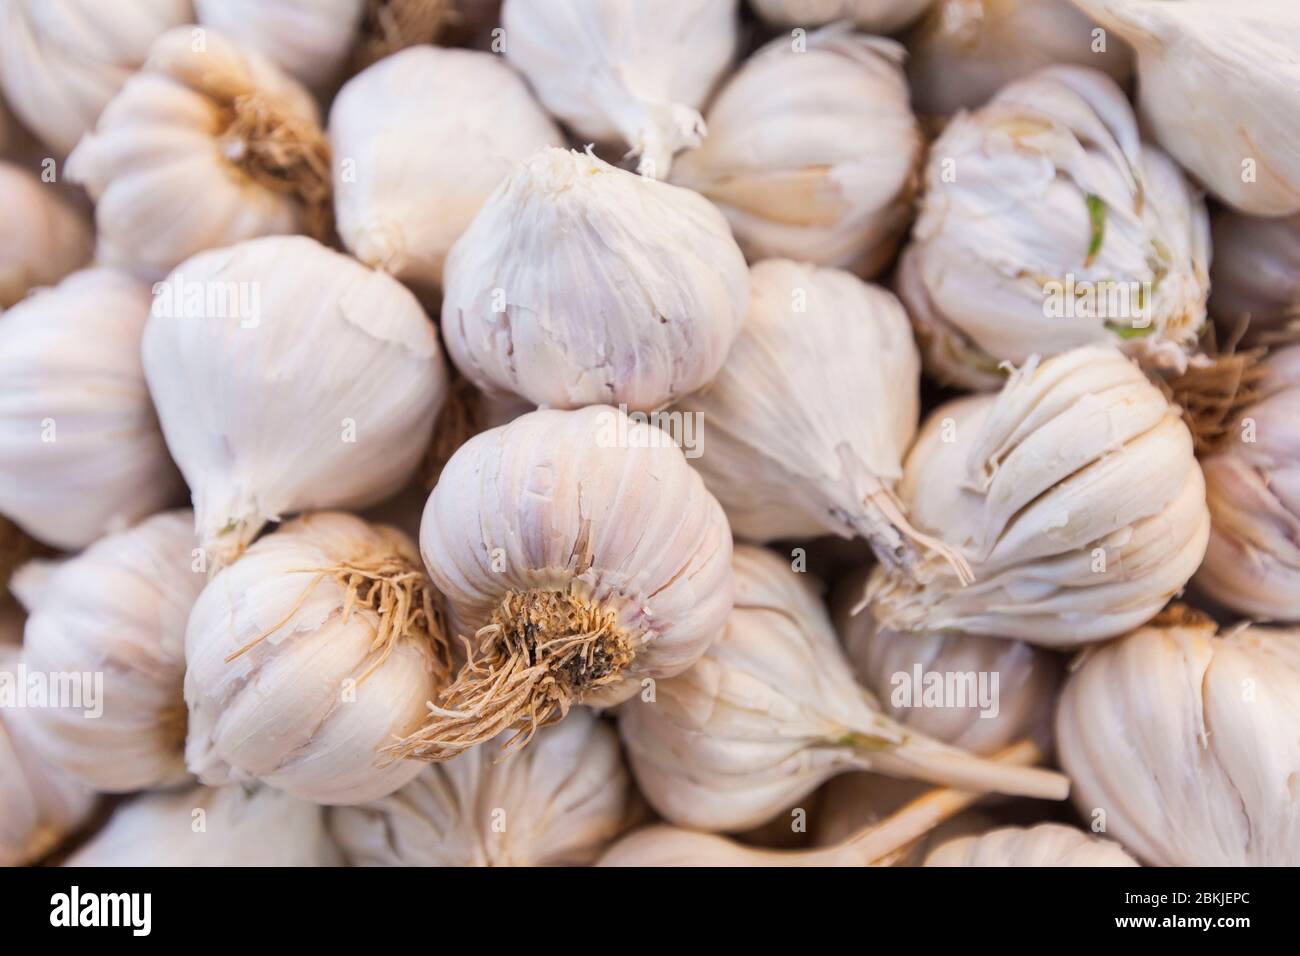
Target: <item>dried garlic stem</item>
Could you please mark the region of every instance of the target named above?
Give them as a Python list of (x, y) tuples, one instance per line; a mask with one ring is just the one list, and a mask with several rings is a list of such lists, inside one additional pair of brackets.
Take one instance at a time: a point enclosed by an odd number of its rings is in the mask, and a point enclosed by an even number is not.
[(1197, 357), (1184, 373), (1159, 382), (1170, 402), (1182, 408), (1188, 426), (1193, 436), (1195, 451), (1198, 457), (1212, 453), (1232, 432), (1236, 418), (1243, 409), (1258, 400), (1257, 387), (1264, 373), (1261, 363), (1266, 349), (1258, 348), (1238, 352), (1230, 349), (1214, 355), (1212, 347), (1207, 355)]
[(882, 555), (882, 560), (906, 571), (916, 578), (918, 564), (928, 552), (941, 558), (950, 566), (963, 586), (973, 583), (975, 579), (969, 563), (958, 551), (943, 541), (916, 529), (907, 517), (904, 506), (894, 492), (882, 486), (868, 495), (864, 501), (865, 511), (863, 515), (850, 521), (867, 541), (876, 544), (883, 541), (896, 541), (891, 553)]
[(378, 61), (399, 51), (418, 44), (432, 43), (449, 29), (460, 22), (461, 16), (455, 8), (454, 0), (367, 0), (358, 43), (354, 51), (349, 72), (353, 74)]
[(430, 721), (418, 731), (384, 749), (387, 755), (441, 763), (512, 728), (516, 732), (502, 749), (504, 754), (526, 745), (538, 729), (562, 719), (583, 694), (619, 679), (634, 657), (631, 640), (617, 625), (615, 613), (565, 591), (534, 590), (509, 593), (494, 611), (491, 622), (476, 633), (477, 653), (470, 648), (467, 661), (453, 683), (442, 694), (442, 707), (429, 702)]

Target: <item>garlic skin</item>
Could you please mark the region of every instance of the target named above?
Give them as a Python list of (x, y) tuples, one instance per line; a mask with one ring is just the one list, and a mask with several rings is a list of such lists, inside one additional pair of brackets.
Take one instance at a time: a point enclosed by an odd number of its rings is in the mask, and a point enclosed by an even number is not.
[(140, 342), (150, 307), (149, 288), (121, 272), (97, 268), (74, 273), (52, 288), (39, 291), (0, 316), (0, 511), (38, 541), (63, 549), (78, 549), (174, 502), (181, 491), (177, 474), (167, 453), (141, 369)]
[(447, 764), (431, 765), (398, 792), (364, 806), (339, 808), (331, 812), (330, 829), (350, 864), (372, 866), (565, 866), (590, 864), (624, 827), (630, 815), (633, 793), (613, 727), (584, 708), (576, 708), (562, 723), (540, 730), (531, 746), (517, 755), (503, 754), (504, 738), (475, 748)]
[(196, 18), (201, 25), (214, 28), (241, 46), (267, 57), (285, 71), (310, 88), (323, 91), (328, 90), (346, 67), (366, 5), (366, 0), (193, 0)]
[(305, 237), (268, 237), (205, 253), (186, 261), (160, 286), (142, 348), (145, 373), (169, 447), (190, 487), (202, 546), (216, 565), (235, 559), (265, 524), (293, 512), (337, 508), (360, 509), (400, 491), (416, 470), (448, 386), (435, 330), (412, 294), (397, 282)]
[(493, 54), (420, 45), (385, 58), (348, 81), (335, 99), (330, 111), (329, 135), (333, 161), (334, 205), (340, 235), (346, 246), (360, 261), (423, 289), (440, 287), (446, 254), (514, 164), (544, 147), (564, 145), (563, 135), (533, 98), (525, 82)]
[(756, 826), (799, 801), (837, 773), (870, 769), (891, 775), (945, 783), (976, 792), (993, 791), (1062, 799), (1066, 788), (1060, 775), (1041, 770), (1002, 767), (908, 730), (882, 714), (872, 695), (854, 682), (817, 591), (777, 555), (758, 548), (738, 546), (735, 553), (736, 605), (723, 630), (700, 661), (681, 675), (656, 682), (653, 700), (645, 694), (620, 708), (620, 732), (640, 791), (664, 819), (694, 829), (737, 832)]
[(0, 0), (0, 91), (24, 124), (60, 154), (66, 154), (91, 127), (114, 94), (143, 62), (152, 41), (167, 30), (191, 21), (191, 0), (137, 0), (123, 8), (97, 0)]
[[(907, 72), (918, 113), (947, 116), (960, 110), (980, 107), (1002, 87), (1053, 64), (1069, 64), (1101, 70), (1122, 86), (1128, 83), (1133, 70), (1133, 50), (1117, 36), (1095, 34), (1097, 26), (1068, 0), (938, 0), (905, 38), (908, 52)], [(1104, 50), (1093, 49), (1098, 42), (1104, 42)]]
[(516, 394), (535, 404), (566, 409), (607, 402), (645, 412), (702, 387), (718, 372), (741, 326), (748, 298), (748, 269), (721, 213), (699, 194), (614, 168), (589, 154), (548, 147), (518, 165), (487, 200), (446, 257), (441, 327), (448, 352), (462, 374), (489, 395)]
[(1232, 337), (1242, 321), (1248, 321), (1244, 341), (1254, 343), (1277, 336), (1294, 338), (1300, 334), (1300, 214), (1284, 218), (1261, 218), (1245, 216), (1225, 208), (1217, 211), (1212, 219), (1212, 245), (1214, 253), (1211, 274), (1210, 312), (1224, 337)]
[(339, 856), (326, 831), (323, 808), (265, 787), (250, 789), (234, 786), (215, 788), (197, 786), (185, 790), (143, 795), (119, 807), (103, 830), (69, 857), (64, 866), (75, 867), (308, 867), (339, 865)]
[(1164, 152), (1140, 141), (1137, 123), (1121, 90), (1105, 74), (1081, 67), (1053, 66), (1006, 86), (982, 109), (954, 117), (930, 149), (920, 214), (899, 266), (898, 291), (913, 319), (928, 370), (942, 381), (974, 389), (998, 388), (1005, 378), (1000, 362), (1024, 363), (1034, 354), (1049, 356), (1088, 344), (1111, 343), (1161, 369), (1183, 372), (1206, 318), (1210, 230), (1203, 200)]
[(677, 0), (669, 5), (651, 0), (504, 0), (501, 13), (506, 59), (527, 78), (545, 108), (586, 141), (624, 141), (639, 159), (638, 172), (653, 178), (667, 178), (675, 152), (700, 144), (706, 131), (699, 109), (728, 68), (738, 45), (737, 0)]
[(1095, 837), (1075, 827), (1052, 823), (1044, 823), (1031, 827), (1006, 827), (989, 831), (981, 836), (965, 836), (945, 842), (927, 856), (924, 866), (931, 867), (1135, 867), (1140, 865), (1116, 842)]
[(851, 20), (856, 27), (869, 33), (894, 33), (914, 20), (935, 0), (750, 0), (750, 4), (762, 19), (771, 25), (807, 27), (818, 26), (843, 18)]
[(1300, 128), (1295, 121), (1300, 105), (1300, 9), (1290, 0), (1253, 0), (1244, 4), (1226, 4), (1218, 0), (1073, 0), (1077, 6), (1130, 43), (1136, 51), (1139, 113), (1162, 147), (1221, 200), (1241, 212), (1258, 216), (1288, 216), (1300, 212)]
[(1196, 585), (1213, 599), (1242, 614), (1265, 619), (1300, 622), (1300, 344), (1273, 352), (1263, 361), (1264, 375), (1257, 388), (1258, 400), (1242, 411), (1223, 446), (1203, 462), (1212, 530), (1205, 558), (1194, 579)]
[(186, 635), (185, 700), (189, 709), (187, 767), (208, 785), (258, 781), (319, 804), (359, 803), (385, 796), (412, 780), (422, 768), (418, 763), (380, 759), (379, 747), (417, 728), (446, 668), (446, 647), (414, 544), (398, 531), (337, 512), (321, 512), (296, 519), (252, 545), (239, 560), (215, 574), (191, 610)]
[[(38, 860), (89, 819), (95, 805), (95, 795), (64, 771), (47, 763), (30, 735), (28, 719), (32, 711), (0, 708), (0, 867), (24, 865)], [(0, 650), (0, 679), (16, 681), (21, 656), (18, 648), (3, 646)]]
[[(430, 714), (428, 725), (389, 752), (429, 760), (447, 759), (510, 728), (526, 743), (532, 718), (544, 724), (561, 719), (571, 703), (608, 707), (690, 667), (716, 637), (732, 607), (731, 533), (723, 511), (664, 431), (612, 408), (595, 406), (576, 411), (539, 410), (472, 438), (453, 455), (429, 499), (421, 528), (421, 553), (434, 583), (446, 599), (450, 634), (472, 640), (478, 670), (465, 669)], [(522, 675), (505, 688), (493, 688), (492, 679), (509, 668)]]
[(1184, 610), (1094, 650), (1075, 668), (1062, 693), (1057, 716), (1057, 741), (1061, 762), (1074, 784), (1074, 802), (1086, 819), (1104, 819), (1105, 832), (1146, 864), (1168, 866), (1300, 866), (1300, 812), (1293, 786), (1300, 773), (1300, 717), (1294, 703), (1300, 696), (1300, 632), (1245, 625), (1216, 636), (1212, 620)]
[[(239, 47), (213, 30), (203, 30), (199, 40), (190, 26), (168, 31), (150, 47), (148, 59), (105, 108), (93, 132), (86, 133), (68, 158), (67, 175), (84, 186), (96, 203), (97, 261), (129, 270), (150, 281), (159, 280), (192, 254), (260, 236), (320, 230), (319, 217), (328, 212), (329, 175), (327, 150), (315, 104), (308, 91), (261, 55)], [(303, 191), (314, 191), (308, 204)]]
[(93, 252), (93, 236), (89, 224), (67, 201), (58, 195), (53, 185), (45, 185), (34, 175), (18, 165), (0, 160), (0, 204), (5, 210), (5, 228), (0, 231), (0, 312), (18, 303), (34, 288), (53, 284), (68, 273), (86, 264)]
[(905, 463), (898, 494), (921, 530), (942, 529), (949, 543), (969, 561), (976, 583), (963, 587), (949, 567), (938, 563), (914, 582), (876, 568), (868, 589), (871, 612), (881, 627), (909, 633), (948, 630), (1024, 641), (1051, 648), (1067, 648), (1114, 637), (1150, 620), (1185, 585), (1203, 558), (1210, 530), (1203, 475), (1193, 455), (1191, 435), (1178, 413), (1132, 361), (1113, 348), (1086, 346), (1018, 369), (1000, 394), (968, 397), (939, 407), (927, 420)]
[(709, 136), (701, 147), (684, 152), (673, 166), (672, 182), (701, 192), (722, 210), (749, 260), (778, 256), (848, 269), (868, 277), (880, 271), (891, 259), (911, 217), (911, 202), (919, 177), (924, 142), (908, 101), (908, 88), (901, 69), (904, 49), (894, 41), (852, 33), (842, 23), (810, 34), (797, 51), (788, 37), (778, 37), (751, 56), (721, 89), (707, 110)]
[(170, 785), (187, 779), (184, 761), (185, 709), (183, 694), (185, 628), (190, 609), (207, 579), (201, 567), (196, 570), (192, 514), (184, 510), (157, 515), (126, 531), (104, 538), (57, 568), (40, 587), (26, 624), (22, 659), (29, 672), (103, 675), (101, 713), (89, 718), (85, 707), (47, 707), (30, 712), (31, 738), (45, 758), (98, 792), (126, 792)]

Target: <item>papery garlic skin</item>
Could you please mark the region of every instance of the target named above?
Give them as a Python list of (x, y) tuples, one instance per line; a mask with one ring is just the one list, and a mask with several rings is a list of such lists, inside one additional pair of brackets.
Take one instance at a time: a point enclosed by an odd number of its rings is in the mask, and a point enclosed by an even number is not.
[(514, 164), (544, 147), (564, 145), (562, 134), (533, 98), (525, 82), (493, 54), (420, 45), (394, 54), (353, 77), (338, 94), (330, 110), (329, 133), (333, 162), (334, 201), (339, 233), (348, 249), (363, 262), (422, 288), (440, 287), (446, 254)]
[(196, 786), (185, 790), (143, 795), (119, 807), (104, 828), (68, 858), (64, 865), (72, 867), (310, 867), (339, 865), (340, 857), (326, 830), (323, 807), (295, 799), (268, 787), (248, 788), (233, 786), (214, 788)]
[(331, 813), (330, 830), (352, 866), (549, 866), (588, 865), (623, 830), (631, 809), (632, 791), (613, 726), (579, 707), (560, 724), (540, 730), (532, 744), (519, 754), (502, 754), (502, 741), (482, 745), (447, 763), (430, 766), (396, 793), (364, 806), (338, 808)]
[(491, 395), (514, 394), (539, 405), (568, 408), (607, 403), (647, 412), (699, 388), (714, 378), (741, 326), (748, 298), (748, 270), (723, 216), (699, 194), (614, 168), (590, 154), (549, 147), (516, 166), (486, 202), (447, 256), (441, 327), (448, 352), (462, 374)]
[(1188, 581), (1204, 555), (1210, 529), (1204, 477), (1193, 455), (1191, 435), (1179, 414), (1133, 362), (1114, 349), (1091, 345), (1020, 368), (999, 395), (975, 396), (941, 405), (927, 420), (906, 461), (898, 493), (921, 531), (943, 530), (946, 540), (969, 561), (976, 583), (963, 587), (947, 566), (937, 564), (920, 584), (877, 569), (870, 583), (871, 612), (882, 627), (908, 632), (948, 630), (1022, 640), (1045, 647), (1064, 648), (1115, 637), (1151, 619)]
[(1137, 123), (1121, 90), (1103, 73), (1080, 67), (1052, 66), (1005, 87), (982, 109), (953, 118), (930, 150), (920, 214), (899, 266), (898, 290), (915, 323), (928, 371), (943, 381), (971, 388), (997, 388), (1005, 378), (1000, 362), (1024, 363), (1033, 354), (1047, 356), (1092, 343), (1112, 343), (1158, 368), (1183, 371), (1206, 317), (1210, 231), (1203, 200), (1165, 153), (1140, 141)]
[(1300, 9), (1290, 0), (1255, 0), (1237, 5), (1214, 0), (1074, 0), (1075, 5), (1133, 45), (1137, 55), (1138, 107), (1143, 121), (1163, 148), (1220, 199), (1244, 213), (1259, 216), (1285, 216), (1300, 213), (1300, 126), (1295, 119), (1300, 107)]
[(737, 0), (677, 0), (667, 4), (649, 0), (504, 0), (501, 13), (506, 59), (528, 79), (546, 109), (583, 138), (600, 142), (622, 139), (640, 160), (638, 171), (656, 179), (667, 177), (675, 152), (700, 143), (706, 131), (699, 109), (730, 64), (738, 43)]
[(447, 385), (435, 329), (412, 294), (397, 282), (305, 237), (268, 237), (205, 253), (186, 261), (161, 285), (142, 343), (145, 373), (169, 447), (189, 485), (202, 546), (216, 563), (232, 560), (267, 522), (294, 512), (332, 508), (363, 508), (400, 491), (417, 468)]
[(140, 342), (150, 307), (149, 288), (127, 275), (109, 269), (90, 269), (73, 274), (54, 287), (37, 293), (0, 315), (0, 511), (40, 542), (73, 550), (175, 502), (181, 485), (164, 443), (141, 369)]
[[(422, 578), (414, 544), (396, 529), (368, 524), (346, 513), (322, 512), (296, 519), (253, 545), (240, 559), (214, 576), (195, 602), (187, 627), (184, 695), (190, 711), (186, 756), (188, 768), (207, 784), (259, 781), (304, 799), (326, 804), (359, 803), (382, 797), (409, 782), (421, 769), (420, 763), (382, 760), (377, 751), (394, 737), (411, 732), (423, 719), (426, 702), (436, 696), (441, 650), (428, 636), (405, 627), (400, 617), (419, 607), (426, 583), (405, 594), (406, 606), (376, 606), (378, 587), (349, 591), (363, 572), (376, 581), (382, 565)], [(382, 640), (381, 626), (396, 628)]]
[(1210, 312), (1223, 338), (1232, 338), (1242, 321), (1246, 321), (1245, 341), (1253, 343), (1276, 336), (1294, 339), (1300, 336), (1300, 214), (1284, 218), (1262, 218), (1245, 216), (1225, 208), (1217, 211), (1212, 219), (1212, 243), (1214, 254), (1211, 270)]
[(892, 33), (916, 19), (934, 0), (750, 0), (750, 4), (763, 19), (772, 25), (809, 27), (823, 25), (839, 19), (849, 19), (860, 29), (874, 33)]
[(137, 0), (125, 6), (94, 0), (0, 0), (0, 90), (24, 124), (60, 153), (66, 154), (94, 124), (102, 109), (144, 59), (152, 41), (167, 30), (191, 21), (191, 0)]
[(6, 226), (0, 233), (0, 312), (17, 303), (34, 288), (54, 283), (68, 273), (86, 264), (93, 252), (93, 234), (88, 222), (55, 191), (55, 186), (42, 184), (37, 177), (20, 166), (0, 161), (0, 205), (4, 206)]
[(1156, 622), (1090, 653), (1073, 672), (1061, 696), (1056, 723), (1060, 761), (1074, 784), (1074, 802), (1086, 819), (1105, 819), (1106, 833), (1146, 864), (1170, 866), (1300, 866), (1300, 810), (1293, 787), (1300, 774), (1300, 717), (1294, 704), (1300, 697), (1300, 631), (1244, 626), (1216, 637), (1213, 622), (1186, 614), (1182, 620)]
[(1204, 560), (1194, 579), (1195, 585), (1215, 600), (1240, 613), (1264, 619), (1300, 622), (1300, 344), (1273, 352), (1263, 361), (1264, 376), (1257, 387), (1258, 401), (1243, 410), (1218, 451), (1203, 461), (1212, 531)]
[[(194, 39), (193, 28), (179, 28), (165, 33), (151, 46), (147, 61), (105, 108), (93, 132), (87, 134), (68, 158), (67, 175), (84, 186), (96, 202), (97, 261), (127, 269), (150, 281), (161, 279), (182, 261), (199, 252), (266, 235), (303, 232), (308, 226), (307, 213), (286, 183), (273, 187), (255, 177), (242, 163), (254, 162), (254, 140), (278, 134), (246, 126), (273, 117), (286, 118), (324, 145), (317, 109), (308, 91), (260, 54), (239, 47), (213, 30), (203, 30), (201, 40)], [(323, 155), (316, 158), (321, 189), (328, 187), (328, 167)], [(299, 145), (290, 141), (282, 148), (289, 154)]]
[(214, 28), (243, 47), (258, 52), (309, 87), (319, 90), (328, 90), (346, 66), (366, 4), (366, 0), (193, 0), (198, 24)]
[(190, 609), (206, 581), (205, 568), (197, 565), (192, 515), (185, 510), (157, 515), (124, 532), (101, 539), (85, 551), (60, 565), (42, 585), (26, 624), (22, 661), (30, 673), (100, 675), (97, 701), (65, 702), (30, 712), (31, 737), (45, 758), (96, 791), (125, 792), (174, 784), (184, 780), (185, 703), (183, 693), (185, 629)]
[(795, 50), (789, 37), (778, 37), (750, 57), (722, 88), (707, 110), (709, 136), (701, 147), (684, 152), (673, 165), (672, 182), (699, 191), (722, 209), (748, 258), (785, 257), (874, 275), (890, 261), (911, 216), (911, 201), (919, 176), (924, 141), (908, 102), (908, 90), (900, 65), (905, 51), (894, 41), (851, 33), (842, 25), (814, 32)]
[(982, 105), (1003, 86), (1052, 64), (1071, 64), (1098, 69), (1123, 86), (1130, 78), (1133, 65), (1132, 51), (1119, 37), (1103, 35), (1089, 18), (1066, 0), (938, 0), (905, 38), (908, 50), (907, 71), (918, 113), (945, 115)]
[(1140, 865), (1115, 842), (1093, 836), (1075, 827), (1052, 823), (1044, 823), (1029, 828), (1009, 827), (993, 830), (980, 836), (965, 836), (943, 843), (926, 857), (924, 866), (931, 867), (1135, 867)]

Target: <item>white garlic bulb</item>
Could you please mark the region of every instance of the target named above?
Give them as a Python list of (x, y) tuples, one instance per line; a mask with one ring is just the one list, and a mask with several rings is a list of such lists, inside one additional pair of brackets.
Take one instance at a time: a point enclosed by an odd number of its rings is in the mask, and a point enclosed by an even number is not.
[(492, 54), (419, 45), (394, 54), (353, 77), (337, 95), (330, 110), (329, 135), (333, 161), (334, 205), (340, 237), (359, 260), (424, 289), (440, 286), (447, 252), (513, 165), (543, 147), (563, 145), (562, 134), (533, 98), (525, 82)]
[(0, 204), (5, 210), (5, 228), (0, 231), (0, 312), (18, 302), (33, 288), (51, 284), (88, 261), (93, 251), (93, 236), (89, 225), (82, 216), (57, 193), (53, 185), (43, 185), (37, 177), (20, 166), (0, 161)]
[(337, 808), (331, 815), (331, 832), (352, 865), (389, 866), (557, 866), (590, 864), (625, 827), (632, 804), (632, 790), (613, 727), (584, 708), (576, 708), (561, 724), (542, 729), (525, 752), (506, 755), (497, 741), (474, 748), (446, 764), (431, 765), (398, 792), (363, 806)]
[(736, 602), (722, 633), (695, 666), (624, 705), (620, 712), (620, 730), (640, 791), (665, 819), (680, 826), (734, 832), (758, 825), (805, 796), (835, 774), (852, 770), (870, 770), (982, 792), (990, 791), (1062, 799), (1067, 789), (1062, 776), (1042, 770), (1005, 767), (940, 743), (885, 717), (871, 694), (855, 683), (815, 588), (775, 553), (742, 545), (735, 550)]
[(699, 144), (706, 131), (699, 109), (727, 69), (738, 44), (737, 0), (677, 0), (666, 4), (651, 0), (504, 0), (502, 12), (506, 59), (526, 76), (545, 108), (582, 137), (600, 142), (622, 139), (640, 159), (639, 171), (653, 178), (666, 178), (676, 151)]
[(1282, 218), (1247, 217), (1224, 207), (1212, 217), (1211, 234), (1214, 255), (1211, 270), (1210, 312), (1224, 336), (1231, 337), (1243, 320), (1247, 321), (1246, 340), (1252, 342), (1275, 335), (1300, 337), (1300, 214)]
[(181, 487), (165, 446), (141, 368), (140, 341), (150, 310), (150, 288), (124, 274), (107, 269), (90, 269), (71, 275), (53, 288), (42, 290), (0, 315), (0, 510), (37, 540), (61, 548), (76, 549), (173, 503)]
[(929, 854), (923, 865), (930, 867), (1133, 867), (1140, 866), (1116, 842), (1092, 836), (1075, 827), (1052, 823), (1044, 823), (1029, 828), (1009, 827), (992, 830), (980, 836), (965, 836), (945, 842)]
[(707, 110), (709, 136), (700, 148), (684, 152), (673, 166), (672, 182), (700, 191), (720, 207), (749, 258), (783, 257), (849, 269), (870, 277), (889, 262), (909, 221), (924, 143), (908, 101), (908, 89), (900, 67), (904, 50), (894, 41), (847, 32), (845, 24), (816, 31), (795, 48), (789, 37), (779, 37), (758, 51), (729, 79)]
[(447, 388), (436, 331), (412, 294), (396, 281), (304, 237), (268, 237), (205, 253), (186, 261), (160, 286), (143, 342), (144, 369), (167, 443), (189, 485), (202, 546), (217, 565), (234, 559), (266, 523), (292, 512), (373, 505), (401, 489), (416, 470)]
[(119, 807), (104, 828), (68, 858), (64, 865), (72, 867), (294, 867), (339, 865), (339, 856), (326, 831), (323, 808), (265, 787), (247, 789), (237, 786), (210, 788), (198, 786), (179, 791), (143, 795)]
[(192, 254), (260, 236), (308, 231), (321, 238), (327, 234), (330, 183), (328, 148), (314, 102), (307, 90), (260, 55), (238, 47), (214, 31), (204, 29), (196, 40), (190, 28), (179, 28), (162, 35), (150, 49), (148, 60), (106, 107), (95, 128), (82, 139), (67, 160), (68, 177), (83, 184), (96, 202), (97, 261), (124, 268), (152, 281), (161, 278)]
[(446, 759), (511, 729), (517, 731), (508, 746), (524, 743), (536, 728), (561, 719), (574, 702), (608, 707), (692, 665), (716, 636), (732, 606), (731, 534), (723, 511), (664, 431), (608, 407), (593, 406), (578, 411), (538, 410), (471, 439), (449, 461), (427, 504), (421, 531), (421, 552), (433, 581), (447, 601), (450, 631), (471, 641), (473, 658), (430, 712), (427, 724), (389, 752), (432, 760)]
[(1197, 586), (1215, 600), (1243, 614), (1269, 619), (1300, 622), (1300, 344), (1271, 353), (1263, 362), (1264, 376), (1256, 388), (1259, 398), (1241, 412), (1221, 448), (1203, 461), (1212, 531), (1204, 560), (1194, 579)]
[(101, 539), (83, 553), (63, 563), (30, 595), (22, 660), (29, 671), (52, 674), (101, 675), (92, 699), (31, 711), (31, 736), (46, 759), (100, 792), (124, 792), (178, 783), (186, 778), (184, 752), (186, 709), (183, 694), (185, 629), (190, 609), (207, 577), (196, 561), (192, 514), (180, 511), (157, 515), (124, 532)]
[[(95, 806), (94, 794), (67, 773), (45, 762), (38, 746), (31, 740), (28, 722), (31, 712), (0, 704), (0, 866), (16, 866), (36, 861), (88, 820)], [(0, 646), (0, 680), (16, 689), (21, 666), (19, 648)]]
[(1140, 140), (1136, 121), (1122, 91), (1103, 73), (1080, 67), (1054, 66), (1006, 86), (984, 108), (953, 118), (930, 150), (920, 214), (900, 264), (898, 289), (917, 327), (928, 370), (941, 379), (972, 388), (997, 387), (1004, 378), (1000, 362), (1024, 363), (1032, 354), (1050, 355), (1091, 343), (1112, 342), (1157, 367), (1183, 371), (1205, 318), (1208, 287), (1209, 229), (1203, 201), (1168, 156)]
[(871, 612), (880, 627), (906, 632), (954, 630), (1061, 648), (1112, 638), (1149, 620), (1184, 587), (1204, 555), (1210, 528), (1203, 475), (1193, 455), (1191, 435), (1178, 412), (1132, 362), (1116, 349), (1090, 345), (1018, 369), (999, 395), (973, 396), (941, 406), (927, 420), (906, 461), (898, 493), (921, 530), (939, 530), (968, 560), (976, 582), (964, 587), (948, 567), (939, 563), (919, 582), (876, 568), (869, 589)]
[(850, 20), (860, 29), (874, 33), (893, 33), (916, 19), (934, 0), (750, 0), (752, 6), (764, 20), (773, 25), (807, 27), (823, 25), (842, 18)]
[(649, 411), (705, 385), (717, 373), (742, 323), (748, 295), (748, 269), (723, 216), (699, 194), (614, 168), (590, 154), (548, 147), (518, 165), (487, 200), (446, 258), (441, 326), (446, 347), (460, 371), (478, 387), (493, 394), (512, 393), (536, 404), (570, 408), (605, 403)]
[(137, 0), (124, 6), (96, 0), (0, 0), (0, 88), (11, 107), (28, 127), (58, 152), (66, 154), (95, 122), (103, 108), (136, 68), (143, 62), (152, 41), (167, 30), (191, 20), (191, 0)]
[(1133, 52), (1122, 39), (1107, 34), (1067, 0), (938, 0), (905, 38), (908, 50), (907, 71), (918, 113), (949, 115), (959, 110), (979, 107), (1003, 86), (1052, 64), (1071, 64), (1099, 69), (1122, 85), (1132, 76)]
[(1300, 808), (1294, 789), (1300, 774), (1300, 710), (1300, 631), (1243, 626), (1218, 636), (1211, 620), (1182, 608), (1120, 640), (1092, 649), (1072, 674), (1061, 696), (1056, 729), (1060, 761), (1073, 782), (1074, 801), (1085, 818), (1103, 826), (1105, 833), (1147, 864), (1173, 866), (1300, 866)]
[(910, 566), (916, 549), (950, 553), (939, 540), (913, 530), (893, 490), (902, 472), (901, 460), (917, 429), (920, 362), (904, 310), (893, 295), (846, 272), (783, 260), (766, 260), (752, 267), (749, 309), (742, 330), (719, 373), (708, 386), (677, 404), (682, 413), (701, 417), (704, 442), (693, 462), (725, 509), (736, 534), (753, 542), (830, 533), (867, 538), (884, 560)]
[(198, 24), (214, 28), (243, 47), (267, 57), (288, 73), (313, 89), (326, 90), (333, 84), (347, 64), (366, 5), (366, 0), (193, 0)]
[(435, 601), (413, 543), (393, 527), (371, 526), (349, 514), (325, 512), (298, 518), (253, 544), (239, 560), (217, 573), (196, 600), (187, 625), (184, 695), (190, 711), (186, 755), (188, 767), (206, 784), (258, 781), (318, 803), (359, 803), (385, 796), (415, 778), (421, 764), (380, 759), (379, 747), (418, 728), (447, 666), (447, 647)]
[(1139, 112), (1158, 142), (1220, 199), (1244, 213), (1261, 216), (1293, 215), (1300, 211), (1300, 126), (1295, 119), (1300, 107), (1300, 8), (1291, 0), (1257, 0), (1236, 4), (1215, 0), (1074, 0), (1077, 6), (1130, 43), (1136, 50)]

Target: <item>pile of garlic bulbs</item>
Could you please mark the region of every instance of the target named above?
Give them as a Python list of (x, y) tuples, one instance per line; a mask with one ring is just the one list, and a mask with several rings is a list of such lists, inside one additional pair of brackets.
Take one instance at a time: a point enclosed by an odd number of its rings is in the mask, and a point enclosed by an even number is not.
[(0, 866), (973, 866), (1300, 865), (1300, 5), (1292, 0), (101, 0), (0, 0)]

